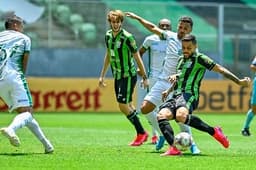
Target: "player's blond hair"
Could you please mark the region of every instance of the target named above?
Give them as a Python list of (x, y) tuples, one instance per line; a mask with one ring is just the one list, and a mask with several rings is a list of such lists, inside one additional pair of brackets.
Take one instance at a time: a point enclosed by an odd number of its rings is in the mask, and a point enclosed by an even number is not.
[(107, 18), (107, 19), (110, 23), (112, 19), (113, 20), (114, 20), (123, 22), (125, 14), (124, 16), (124, 13), (120, 10), (112, 10), (108, 13)]

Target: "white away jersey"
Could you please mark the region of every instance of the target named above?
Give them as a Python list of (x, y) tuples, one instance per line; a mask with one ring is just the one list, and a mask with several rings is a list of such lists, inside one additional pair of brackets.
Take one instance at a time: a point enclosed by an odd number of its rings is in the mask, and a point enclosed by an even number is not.
[[(0, 33), (0, 77), (4, 76), (3, 75), (3, 72), (8, 70), (8, 69), (12, 69), (18, 71), (21, 75), (22, 73), (22, 65), (23, 55), (25, 52), (29, 52), (31, 49), (31, 41), (29, 37), (22, 33), (12, 30), (6, 30), (1, 32)], [(5, 65), (8, 67), (4, 67)], [(3, 67), (4, 69), (4, 71), (3, 71)]]
[(166, 79), (171, 75), (176, 74), (176, 68), (178, 61), (179, 57), (182, 53), (182, 48), (181, 41), (178, 39), (177, 34), (177, 33), (170, 31), (165, 31), (161, 34), (163, 34), (163, 36), (167, 41), (166, 55), (165, 62), (163, 68), (163, 70), (160, 76), (161, 79)]
[(163, 69), (164, 59), (165, 59), (166, 53), (167, 41), (164, 39), (160, 39), (160, 37), (158, 35), (154, 34), (153, 35), (147, 36), (144, 41), (142, 45), (145, 49), (149, 49), (149, 67), (148, 65), (149, 71), (149, 77), (152, 78), (158, 78), (160, 74)]

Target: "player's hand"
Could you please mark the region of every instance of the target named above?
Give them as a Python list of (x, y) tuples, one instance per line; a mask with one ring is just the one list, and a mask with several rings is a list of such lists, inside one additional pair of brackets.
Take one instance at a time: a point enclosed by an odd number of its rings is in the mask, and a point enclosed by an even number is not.
[(168, 90), (166, 90), (162, 92), (162, 99), (163, 103), (167, 98), (169, 94), (168, 91)]
[(106, 82), (105, 84), (104, 79), (105, 78), (101, 77), (99, 79), (99, 87), (104, 88), (102, 87), (106, 87)]
[(142, 79), (140, 85), (143, 89), (147, 89), (149, 86), (149, 80), (147, 79)]
[(246, 87), (248, 87), (250, 85), (251, 81), (252, 80), (248, 77), (244, 77), (243, 79), (240, 79), (240, 85)]
[(135, 13), (129, 12), (125, 12), (125, 15), (128, 17), (135, 19), (139, 18), (138, 17)]
[(168, 81), (172, 83), (176, 81), (177, 79), (177, 75), (175, 74), (176, 75), (171, 75), (168, 77)]

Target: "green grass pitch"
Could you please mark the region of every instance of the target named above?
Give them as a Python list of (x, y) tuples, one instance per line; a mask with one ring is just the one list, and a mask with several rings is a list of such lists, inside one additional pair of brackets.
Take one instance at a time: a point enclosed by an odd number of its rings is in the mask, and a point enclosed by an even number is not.
[[(239, 169), (243, 170), (248, 169), (255, 169), (256, 147), (256, 140), (255, 135), (248, 137), (241, 136), (240, 132), (246, 114), (197, 114), (200, 117), (211, 125), (221, 125), (225, 134), (229, 137), (231, 144), (230, 149), (225, 149), (210, 136), (207, 134), (193, 129), (194, 139), (203, 153), (199, 156), (192, 156), (189, 151), (185, 152), (182, 156), (160, 157), (160, 153), (164, 152), (168, 148), (167, 144), (160, 152), (156, 152), (153, 145), (148, 142), (139, 147), (131, 147), (127, 145), (135, 137), (135, 131), (126, 118), (120, 113), (115, 114), (99, 113), (70, 114), (64, 113), (53, 113), (49, 114), (39, 113), (34, 115), (45, 133), (55, 146), (55, 153), (50, 155), (43, 154), (44, 150), (41, 144), (32, 134), (27, 128), (20, 129), (17, 133), (22, 141), (20, 148), (16, 148), (10, 145), (8, 140), (0, 135), (0, 169), (6, 170), (9, 169), (25, 169), (27, 170), (48, 169), (101, 170), (158, 170), (171, 169), (176, 170), (181, 169), (185, 170), (202, 169), (212, 170), (219, 169), (232, 170)], [(14, 116), (14, 114), (6, 114), (2, 113), (0, 116), (0, 127), (8, 125)], [(140, 115), (140, 119), (149, 133), (151, 129), (144, 116)], [(176, 133), (179, 131), (176, 122), (170, 121)], [(252, 133), (256, 134), (255, 126), (252, 122)]]

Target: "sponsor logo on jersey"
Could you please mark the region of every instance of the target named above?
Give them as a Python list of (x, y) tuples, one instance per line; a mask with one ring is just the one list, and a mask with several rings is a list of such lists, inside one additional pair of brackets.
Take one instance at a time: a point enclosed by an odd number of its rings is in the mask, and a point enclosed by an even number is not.
[(27, 102), (29, 100), (25, 99), (20, 99), (19, 98), (18, 103), (24, 102)]

